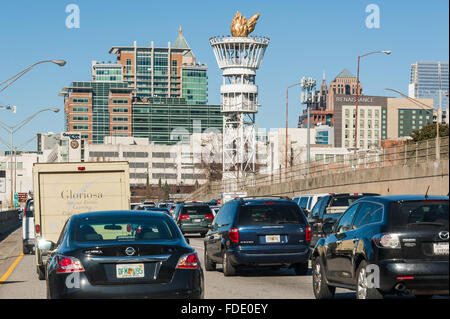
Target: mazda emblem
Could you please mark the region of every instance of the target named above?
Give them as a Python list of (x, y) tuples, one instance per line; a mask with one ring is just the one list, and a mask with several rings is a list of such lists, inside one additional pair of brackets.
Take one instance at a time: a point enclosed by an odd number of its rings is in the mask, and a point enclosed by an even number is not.
[(448, 240), (449, 238), (449, 231), (442, 231), (439, 233), (439, 237), (443, 240)]
[(133, 247), (129, 247), (125, 249), (125, 251), (126, 255), (131, 256), (133, 256), (136, 252), (134, 248)]

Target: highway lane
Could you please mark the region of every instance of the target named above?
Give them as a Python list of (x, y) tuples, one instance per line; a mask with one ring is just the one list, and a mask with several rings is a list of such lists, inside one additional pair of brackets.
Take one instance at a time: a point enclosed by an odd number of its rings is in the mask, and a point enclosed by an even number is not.
[[(221, 265), (217, 265), (217, 271), (205, 272), (205, 298), (210, 299), (313, 299), (311, 270), (307, 276), (296, 276), (294, 270), (284, 269), (277, 270), (269, 269), (259, 269), (251, 268), (240, 271), (235, 277), (224, 277)], [(4, 283), (0, 285), (0, 299), (39, 299), (46, 298), (46, 288), (45, 281), (38, 280), (35, 268), (35, 255), (24, 255)], [(21, 241), (21, 229), (19, 228), (0, 243), (0, 277), (1, 279), (22, 252)], [(192, 247), (196, 249), (203, 265), (203, 239), (196, 235), (188, 235)], [(355, 293), (338, 288), (336, 298), (350, 299), (355, 298)]]

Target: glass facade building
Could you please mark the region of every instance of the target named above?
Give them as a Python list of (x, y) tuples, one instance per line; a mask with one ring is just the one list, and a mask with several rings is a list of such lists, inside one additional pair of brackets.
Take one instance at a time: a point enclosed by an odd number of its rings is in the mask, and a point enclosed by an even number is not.
[(398, 137), (404, 137), (409, 136), (416, 130), (420, 130), (424, 126), (429, 123), (433, 123), (433, 110), (417, 109), (399, 109), (398, 120)]
[(409, 96), (413, 98), (433, 98), (434, 102), (434, 107), (445, 111), (449, 106), (449, 100), (447, 95), (449, 90), (449, 62), (417, 62), (412, 64), (411, 63), (411, 68), (409, 90)]
[(81, 132), (83, 138), (94, 144), (103, 144), (105, 136), (125, 136), (145, 137), (158, 144), (173, 144), (177, 142), (173, 134), (174, 129), (181, 138), (211, 128), (222, 131), (222, 117), (219, 105), (208, 105), (207, 83), (207, 65), (197, 63), (194, 54), (184, 38), (181, 29), (173, 46), (169, 43), (167, 47), (157, 47), (151, 42), (150, 46), (140, 47), (135, 42), (133, 46), (116, 46), (111, 48), (109, 53), (116, 55), (116, 63), (92, 62), (91, 82), (73, 82), (70, 87), (63, 88), (61, 95), (65, 97), (65, 127), (67, 131)]
[(188, 105), (184, 99), (174, 98), (150, 98), (147, 103), (139, 102), (133, 104), (132, 113), (132, 129), (134, 137), (147, 138), (156, 144), (162, 144), (169, 145), (178, 143), (180, 141), (188, 141), (189, 137), (192, 133), (199, 133), (208, 130), (222, 131), (222, 118), (220, 105), (202, 105), (194, 106)]

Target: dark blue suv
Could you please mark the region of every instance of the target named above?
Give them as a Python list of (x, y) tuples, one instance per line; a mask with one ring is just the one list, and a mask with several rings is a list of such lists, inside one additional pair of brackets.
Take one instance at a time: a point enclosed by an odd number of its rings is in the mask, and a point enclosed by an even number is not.
[(303, 212), (296, 203), (288, 199), (241, 199), (228, 201), (220, 210), (204, 240), (205, 250), (205, 270), (210, 271), (216, 270), (216, 263), (223, 264), (223, 272), (225, 276), (234, 275), (239, 266), (265, 266), (294, 268), (297, 275), (306, 275), (308, 268), (308, 261), (310, 254), (311, 229)]

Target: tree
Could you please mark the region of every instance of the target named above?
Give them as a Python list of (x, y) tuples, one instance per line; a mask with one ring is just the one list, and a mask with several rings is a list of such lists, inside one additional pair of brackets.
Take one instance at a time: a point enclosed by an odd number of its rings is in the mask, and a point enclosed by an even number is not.
[(169, 186), (167, 182), (167, 180), (164, 185), (164, 198), (165, 200), (169, 200), (170, 199), (169, 196), (170, 198)]
[(162, 188), (162, 181), (160, 177), (158, 183), (159, 188)]
[[(421, 130), (415, 130), (411, 135), (412, 140), (411, 142), (415, 143), (421, 141), (436, 138), (436, 123), (430, 123), (424, 126), (423, 126)], [(444, 137), (449, 136), (449, 125), (447, 124), (439, 124), (439, 135), (440, 137)]]

